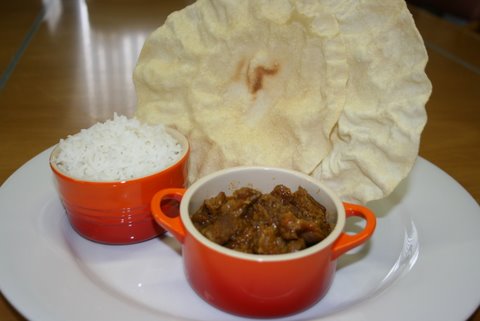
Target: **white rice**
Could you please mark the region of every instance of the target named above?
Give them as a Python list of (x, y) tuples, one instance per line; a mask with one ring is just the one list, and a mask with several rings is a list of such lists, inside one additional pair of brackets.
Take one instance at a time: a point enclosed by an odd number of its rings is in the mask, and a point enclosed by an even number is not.
[(103, 123), (98, 123), (87, 129), (82, 129), (79, 133), (60, 140), (59, 145), (60, 150), (55, 160), (57, 167), (66, 174), (77, 179), (92, 181), (122, 181), (149, 175), (168, 167), (177, 161), (182, 153), (182, 146), (170, 135), (166, 131), (163, 125), (152, 126), (141, 123), (135, 118), (129, 118), (115, 114), (112, 120), (108, 120)]

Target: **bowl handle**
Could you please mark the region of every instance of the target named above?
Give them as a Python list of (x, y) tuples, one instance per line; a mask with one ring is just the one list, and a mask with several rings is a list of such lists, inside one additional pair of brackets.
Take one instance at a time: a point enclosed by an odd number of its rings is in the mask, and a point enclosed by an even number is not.
[(339, 237), (335, 242), (332, 249), (333, 253), (333, 259), (335, 259), (342, 255), (348, 251), (362, 244), (368, 240), (374, 232), (376, 225), (376, 218), (373, 212), (367, 208), (363, 206), (344, 202), (343, 204), (345, 208), (346, 218), (354, 216), (362, 217), (367, 222), (363, 230), (356, 234), (352, 235), (342, 232)]
[(183, 243), (186, 234), (186, 230), (181, 220), (180, 215), (176, 215), (173, 217), (168, 215), (163, 211), (161, 206), (162, 200), (167, 199), (167, 197), (179, 200), (180, 201), (184, 194), (187, 189), (179, 188), (168, 188), (159, 191), (154, 195), (151, 201), (151, 210), (154, 218), (156, 222), (166, 230), (172, 234), (180, 243)]

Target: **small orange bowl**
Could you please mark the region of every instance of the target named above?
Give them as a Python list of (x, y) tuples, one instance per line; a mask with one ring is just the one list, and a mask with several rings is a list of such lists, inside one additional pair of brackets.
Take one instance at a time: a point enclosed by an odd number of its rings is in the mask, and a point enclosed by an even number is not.
[(59, 152), (58, 146), (54, 148), (50, 156), (50, 166), (53, 171), (59, 195), (72, 227), (82, 236), (93, 241), (109, 244), (130, 244), (144, 241), (165, 233), (164, 229), (157, 225), (153, 219), (150, 208), (150, 202), (154, 194), (160, 189), (176, 187), (185, 187), (187, 182), (187, 168), (190, 147), (186, 137), (177, 131), (170, 128), (165, 129), (182, 147), (182, 153), (176, 163), (158, 172), (147, 176), (123, 181), (90, 181), (73, 178), (56, 166), (55, 159)]
[[(302, 311), (321, 300), (328, 290), (333, 281), (338, 257), (350, 250), (366, 242), (374, 232), (376, 221), (374, 213), (364, 206), (340, 202), (340, 198), (325, 185), (305, 174), (285, 169), (253, 166), (224, 169), (201, 178), (186, 189), (180, 188), (160, 190), (152, 199), (152, 212), (157, 223), (171, 233), (181, 244), (184, 269), (188, 282), (195, 292), (208, 303), (227, 312), (248, 317), (262, 318), (281, 317)], [(277, 184), (283, 184), (293, 190), (301, 186), (318, 202), (326, 208), (328, 221), (332, 224), (333, 230), (324, 240), (310, 247), (293, 253), (262, 255), (239, 252), (222, 246), (211, 241), (197, 230), (190, 217), (202, 205), (205, 200), (216, 195), (220, 192), (231, 194), (235, 189), (246, 186), (255, 188), (264, 193), (270, 192)], [(354, 216), (362, 218), (365, 222), (365, 226), (359, 233), (352, 235), (344, 231), (347, 218)], [(165, 198), (180, 200), (179, 215), (173, 217), (163, 211), (161, 204)]]

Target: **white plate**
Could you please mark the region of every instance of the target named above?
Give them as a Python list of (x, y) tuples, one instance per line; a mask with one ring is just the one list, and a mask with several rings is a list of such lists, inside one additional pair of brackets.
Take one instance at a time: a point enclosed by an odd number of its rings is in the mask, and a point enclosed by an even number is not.
[[(75, 233), (69, 225), (57, 196), (48, 164), (49, 148), (24, 165), (5, 182), (0, 191), (0, 283), (2, 292), (11, 303), (30, 320), (210, 320), (241, 320), (242, 318), (219, 311), (202, 301), (189, 287), (183, 274), (180, 247), (173, 238), (168, 236), (133, 245), (123, 246), (107, 246), (87, 241)], [(449, 320), (465, 320), (475, 309), (480, 301), (480, 208), (474, 199), (453, 179), (424, 159), (419, 158), (410, 176), (386, 199), (368, 204), (378, 216), (377, 230), (371, 240), (364, 246), (341, 257), (333, 286), (325, 298), (310, 309), (281, 320)], [(358, 222), (349, 220), (349, 229), (353, 231), (360, 227)]]

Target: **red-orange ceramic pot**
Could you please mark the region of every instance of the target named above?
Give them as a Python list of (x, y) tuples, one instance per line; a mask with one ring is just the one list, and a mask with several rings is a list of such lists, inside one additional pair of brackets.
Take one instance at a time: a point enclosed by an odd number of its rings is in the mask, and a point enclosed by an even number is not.
[[(376, 221), (374, 214), (365, 207), (341, 202), (337, 196), (327, 187), (307, 175), (284, 169), (259, 167), (239, 167), (220, 171), (199, 180), (187, 189), (165, 189), (158, 192), (152, 200), (152, 212), (156, 221), (165, 229), (173, 234), (178, 241), (182, 243), (182, 253), (186, 276), (191, 286), (199, 296), (212, 305), (231, 313), (253, 317), (275, 317), (293, 314), (309, 307), (319, 301), (327, 292), (334, 278), (337, 258), (349, 250), (365, 242), (374, 232)], [(329, 221), (333, 227), (331, 234), (323, 241), (306, 249), (294, 253), (274, 255), (259, 255), (243, 253), (223, 247), (207, 239), (194, 226), (190, 217), (201, 205), (205, 199), (212, 197), (223, 191), (228, 194), (234, 190), (244, 186), (253, 187), (265, 193), (269, 192), (278, 184), (283, 184), (295, 191), (300, 185), (307, 190), (315, 199), (326, 207)], [(360, 216), (367, 222), (362, 231), (354, 235), (343, 233), (346, 218), (351, 216)], [(163, 213), (160, 205), (163, 199), (174, 197), (180, 200), (180, 216), (172, 217)]]
[(61, 171), (55, 164), (55, 158), (58, 152), (57, 148), (53, 149), (50, 159), (50, 166), (53, 171), (58, 192), (72, 226), (78, 233), (88, 239), (98, 242), (110, 244), (130, 244), (147, 240), (166, 232), (153, 219), (150, 209), (150, 203), (153, 196), (159, 189), (178, 187), (185, 187), (187, 180), (187, 166), (189, 154), (189, 145), (187, 140), (181, 133), (167, 127), (167, 132), (175, 138), (183, 147), (183, 151), (178, 161), (172, 165), (154, 174), (139, 178), (123, 181), (104, 182), (100, 181), (88, 181), (76, 179)]

